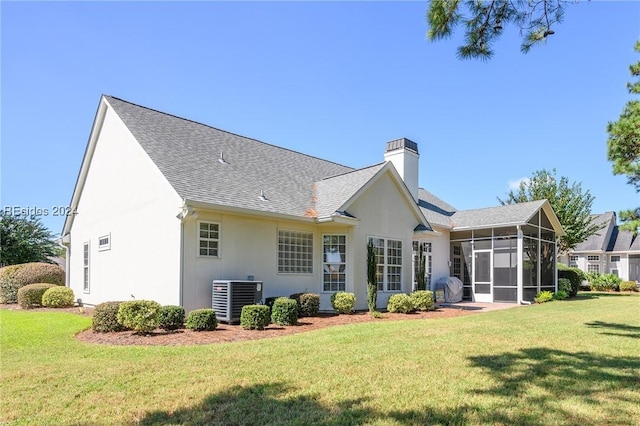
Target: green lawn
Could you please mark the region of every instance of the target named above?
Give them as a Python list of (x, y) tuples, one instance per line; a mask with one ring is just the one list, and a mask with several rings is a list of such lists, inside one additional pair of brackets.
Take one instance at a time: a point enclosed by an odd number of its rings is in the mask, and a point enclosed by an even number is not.
[(421, 425), (425, 424), (612, 425), (640, 425), (640, 295), (586, 294), (577, 299), (441, 320), (383, 321), (342, 326), (267, 340), (185, 347), (114, 347), (76, 342), (72, 335), (90, 325), (90, 319), (66, 313), (0, 310), (1, 332), (0, 423), (32, 425), (171, 424), (314, 424), (325, 425), (370, 424)]

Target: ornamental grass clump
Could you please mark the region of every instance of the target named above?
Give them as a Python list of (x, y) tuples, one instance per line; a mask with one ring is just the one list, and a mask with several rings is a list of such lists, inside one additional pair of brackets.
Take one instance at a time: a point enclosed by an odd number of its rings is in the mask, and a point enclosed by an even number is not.
[(638, 291), (638, 287), (636, 282), (634, 281), (624, 281), (620, 283), (620, 291)]
[(73, 290), (67, 287), (59, 286), (55, 286), (45, 291), (42, 297), (42, 305), (46, 307), (58, 308), (69, 307), (74, 306), (74, 295)]
[(263, 330), (271, 323), (271, 316), (269, 307), (265, 305), (246, 305), (242, 307), (240, 319), (240, 324), (243, 329), (250, 330)]
[(190, 312), (187, 317), (186, 323), (186, 327), (194, 331), (213, 331), (217, 328), (218, 322), (216, 316), (215, 310), (211, 308), (205, 308), (203, 309), (197, 309)]
[(25, 286), (20, 288), (17, 293), (17, 300), (19, 305), (24, 309), (29, 309), (38, 307), (42, 306), (42, 299), (45, 292), (49, 289), (58, 286), (54, 284), (40, 283), (35, 283), (33, 284), (29, 284)]
[(355, 307), (356, 299), (355, 294), (346, 292), (336, 292), (331, 295), (331, 304), (334, 310), (338, 314), (349, 314), (353, 312)]
[(170, 305), (162, 306), (159, 313), (159, 328), (169, 331), (181, 329), (184, 327), (185, 315), (185, 310), (182, 306)]
[(395, 294), (390, 297), (388, 301), (387, 310), (392, 313), (402, 313), (407, 314), (415, 311), (414, 303), (409, 295), (405, 294)]
[(298, 318), (298, 306), (295, 300), (286, 297), (282, 297), (275, 300), (271, 312), (271, 319), (273, 323), (280, 325), (296, 325)]
[(553, 293), (550, 291), (541, 291), (535, 296), (534, 301), (539, 304), (547, 302), (553, 300)]
[(123, 302), (117, 301), (109, 301), (97, 305), (93, 312), (92, 321), (92, 330), (99, 333), (114, 332), (118, 332), (127, 330), (127, 327), (119, 323), (117, 317), (120, 305)]
[(145, 300), (134, 300), (121, 303), (117, 315), (118, 322), (124, 326), (139, 333), (149, 333), (158, 328), (161, 305), (157, 302)]

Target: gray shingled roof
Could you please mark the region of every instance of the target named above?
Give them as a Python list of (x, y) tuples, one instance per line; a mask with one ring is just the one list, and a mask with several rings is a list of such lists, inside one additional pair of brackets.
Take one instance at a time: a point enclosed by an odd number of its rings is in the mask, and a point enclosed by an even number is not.
[(451, 228), (451, 216), (456, 212), (455, 208), (425, 189), (421, 188), (419, 190), (419, 206), (423, 214), (429, 223), (442, 226), (447, 228)]
[[(306, 216), (314, 208), (313, 185), (324, 178), (351, 172), (352, 168), (227, 132), (195, 122), (143, 107), (109, 96), (104, 97), (176, 191), (182, 198), (198, 202), (298, 216)], [(262, 189), (268, 201), (262, 201), (259, 196)], [(228, 164), (218, 161), (222, 152)]]
[(607, 240), (607, 236), (609, 229), (611, 223), (615, 224), (615, 213), (611, 212), (605, 212), (607, 213), (591, 215), (593, 223), (604, 227), (591, 236), (586, 240), (576, 246), (573, 251), (576, 252), (601, 251), (606, 250), (609, 243)]
[(523, 224), (529, 221), (538, 210), (545, 204), (546, 200), (539, 200), (530, 202), (513, 204), (487, 208), (461, 211), (457, 211), (451, 218), (453, 229), (468, 228), (480, 228), (510, 224)]
[(385, 163), (381, 163), (376, 165), (327, 178), (315, 183), (316, 193), (316, 205), (315, 209), (318, 217), (326, 217), (336, 212), (361, 188), (369, 181), (384, 167)]
[(611, 238), (609, 240), (607, 248), (607, 252), (619, 252), (636, 251), (640, 251), (640, 239), (638, 236), (634, 236), (632, 232), (623, 230), (620, 230), (618, 226), (615, 226), (612, 232)]

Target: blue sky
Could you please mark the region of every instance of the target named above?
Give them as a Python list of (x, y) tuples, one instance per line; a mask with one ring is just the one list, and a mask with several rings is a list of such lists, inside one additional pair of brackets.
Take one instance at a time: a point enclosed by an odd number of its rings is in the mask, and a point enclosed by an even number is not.
[(1, 206), (48, 209), (42, 220), (55, 234), (60, 232), (65, 218), (51, 215), (54, 207), (69, 205), (97, 106), (103, 93), (260, 140), (358, 168), (382, 161), (385, 142), (403, 136), (418, 142), (421, 155), (420, 184), (459, 209), (490, 207), (508, 192), (510, 183), (531, 175), (534, 170), (556, 168), (559, 175), (580, 183), (596, 197), (593, 212), (615, 211), (638, 206), (640, 198), (623, 176), (613, 176), (606, 158), (606, 122), (616, 120), (628, 99), (629, 65), (639, 59), (632, 47), (640, 35), (640, 2), (586, 2), (567, 5), (565, 19), (547, 43), (522, 56), (518, 29), (511, 27), (495, 47), (496, 55), (490, 62), (457, 60), (455, 52), (463, 33), (459, 32), (449, 41), (433, 43), (426, 41), (425, 2), (1, 2)]

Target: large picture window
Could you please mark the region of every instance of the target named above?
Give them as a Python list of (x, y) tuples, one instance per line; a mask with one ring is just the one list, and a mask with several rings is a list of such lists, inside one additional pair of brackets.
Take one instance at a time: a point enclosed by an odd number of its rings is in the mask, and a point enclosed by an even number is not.
[(313, 271), (313, 234), (305, 232), (284, 230), (278, 230), (278, 273), (292, 273), (311, 274)]
[(208, 222), (199, 222), (198, 226), (199, 228), (199, 256), (210, 257), (219, 257), (219, 224)]
[(346, 285), (346, 235), (325, 235), (323, 238), (323, 291), (328, 292), (345, 291)]
[(377, 269), (378, 291), (401, 291), (402, 267), (402, 241), (382, 238), (370, 237), (369, 239), (373, 244), (376, 253)]

